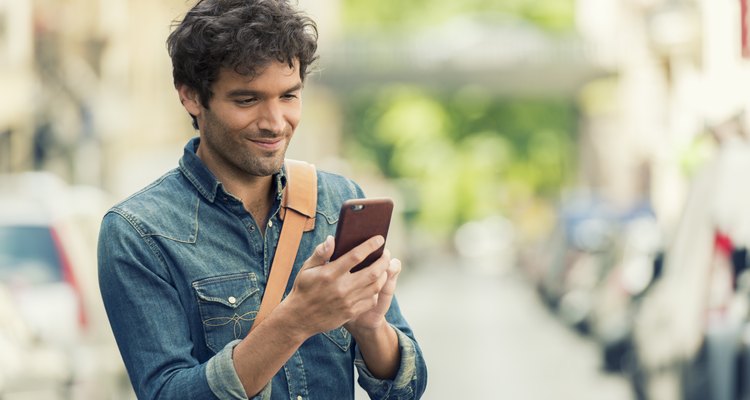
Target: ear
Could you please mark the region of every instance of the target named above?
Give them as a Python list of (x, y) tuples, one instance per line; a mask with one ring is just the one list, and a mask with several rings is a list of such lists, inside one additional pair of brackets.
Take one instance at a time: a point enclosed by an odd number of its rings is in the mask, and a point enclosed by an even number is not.
[(199, 97), (197, 91), (185, 84), (181, 84), (176, 87), (181, 102), (183, 106), (189, 114), (195, 117), (199, 117), (201, 114), (203, 108), (200, 102)]

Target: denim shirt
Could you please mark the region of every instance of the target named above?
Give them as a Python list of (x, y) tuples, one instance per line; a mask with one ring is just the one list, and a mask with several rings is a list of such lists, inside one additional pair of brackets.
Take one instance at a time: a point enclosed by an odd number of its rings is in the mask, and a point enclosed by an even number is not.
[[(186, 146), (178, 168), (167, 173), (149, 186), (110, 209), (103, 219), (98, 248), (99, 281), (106, 311), (135, 391), (140, 399), (247, 399), (246, 395), (234, 368), (232, 358), (233, 347), (248, 333), (260, 305), (282, 224), (279, 215), (281, 193), (286, 182), (284, 170), (275, 175), (276, 198), (263, 234), (241, 202), (229, 193), (195, 154), (200, 139), (194, 138)], [(420, 349), (395, 299), (385, 317), (397, 333), (401, 357), (399, 370), (393, 380), (378, 380), (369, 372), (350, 333), (342, 327), (312, 336), (302, 344), (281, 369), (254, 399), (350, 399), (354, 397), (354, 368), (359, 372), (358, 384), (374, 399), (418, 399), (426, 387), (426, 366)], [(318, 196), (315, 229), (304, 233), (286, 291), (290, 291), (298, 271), (317, 245), (335, 232), (340, 204), (346, 199), (363, 196), (361, 189), (352, 181), (333, 174), (318, 172)]]

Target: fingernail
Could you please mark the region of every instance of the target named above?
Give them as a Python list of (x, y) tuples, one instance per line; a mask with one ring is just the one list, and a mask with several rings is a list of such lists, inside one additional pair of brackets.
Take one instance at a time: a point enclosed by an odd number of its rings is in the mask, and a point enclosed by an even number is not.
[(384, 244), (385, 240), (382, 236), (378, 235), (376, 238), (376, 242), (378, 246), (382, 246)]

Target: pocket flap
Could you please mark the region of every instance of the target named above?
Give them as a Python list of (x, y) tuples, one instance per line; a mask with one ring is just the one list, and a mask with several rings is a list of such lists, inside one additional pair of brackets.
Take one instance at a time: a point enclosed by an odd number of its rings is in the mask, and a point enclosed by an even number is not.
[(236, 308), (249, 297), (259, 291), (255, 274), (250, 273), (235, 274), (208, 278), (193, 282), (193, 286), (199, 298), (204, 301), (209, 302), (220, 303), (230, 308)]
[(351, 344), (351, 335), (344, 327), (340, 327), (333, 330), (327, 332), (323, 332), (324, 335), (334, 343), (343, 351), (348, 351)]

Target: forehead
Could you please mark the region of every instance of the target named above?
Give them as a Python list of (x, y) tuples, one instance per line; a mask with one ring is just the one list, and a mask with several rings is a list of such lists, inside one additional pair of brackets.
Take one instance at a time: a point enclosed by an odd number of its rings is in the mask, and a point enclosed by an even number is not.
[(301, 81), (299, 70), (299, 65), (296, 60), (290, 68), (289, 64), (276, 61), (272, 61), (258, 69), (255, 74), (251, 75), (240, 74), (233, 68), (222, 67), (219, 71), (218, 77), (213, 86), (215, 90), (229, 89), (238, 87), (238, 86), (260, 90), (264, 88), (272, 89), (277, 86), (283, 88), (293, 86)]

